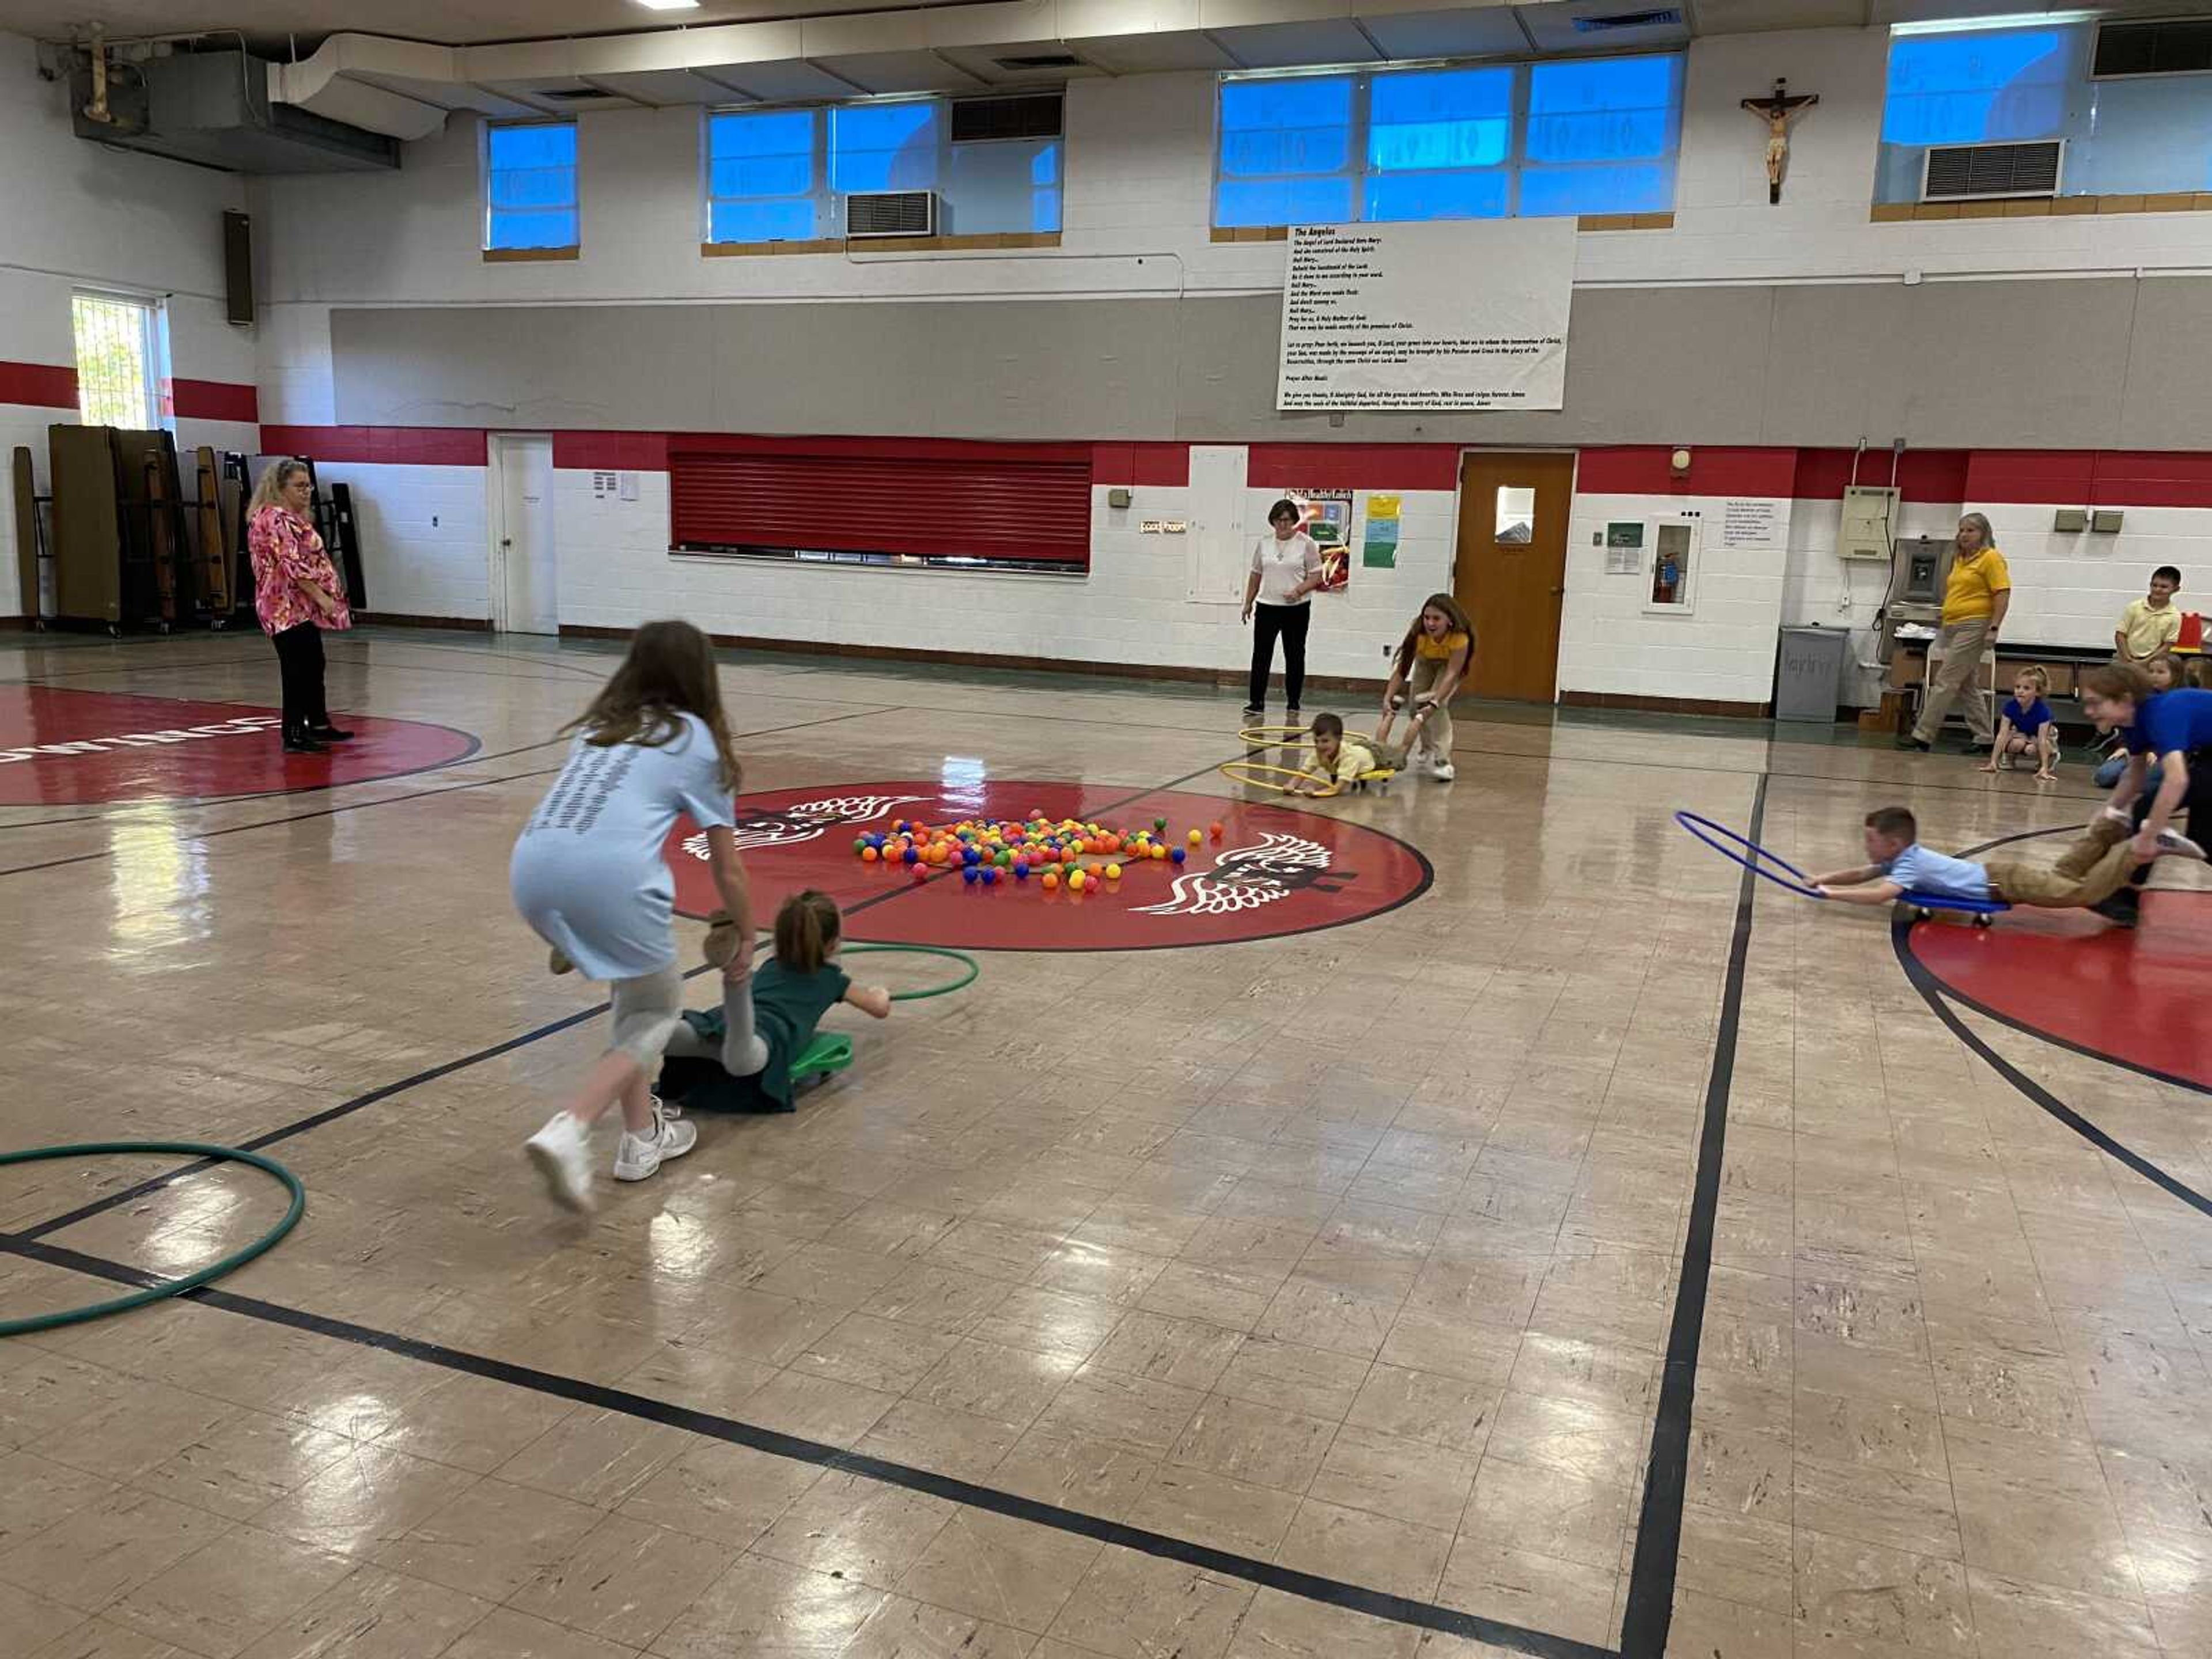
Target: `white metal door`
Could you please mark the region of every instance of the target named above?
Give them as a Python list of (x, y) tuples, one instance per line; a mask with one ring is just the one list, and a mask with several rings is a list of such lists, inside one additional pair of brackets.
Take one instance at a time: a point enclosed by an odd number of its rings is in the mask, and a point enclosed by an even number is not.
[(491, 542), (490, 586), (495, 628), (502, 631), (550, 635), (558, 633), (557, 562), (553, 527), (551, 445), (549, 435), (494, 435), (490, 438), (489, 477)]

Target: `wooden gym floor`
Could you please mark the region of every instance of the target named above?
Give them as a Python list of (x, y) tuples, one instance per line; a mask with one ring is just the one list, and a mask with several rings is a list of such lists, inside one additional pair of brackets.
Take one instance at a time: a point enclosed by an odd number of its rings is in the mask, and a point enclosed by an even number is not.
[[(1457, 782), (1418, 781), (1291, 815), (1224, 782), (1237, 699), (1179, 688), (773, 658), (731, 659), (723, 678), (763, 825), (756, 878), (796, 873), (793, 813), (881, 790), (1024, 811), (1034, 791), (1103, 816), (1224, 823), (1206, 860), (1263, 847), (1261, 920), (1230, 938), (1194, 901), (1123, 937), (1171, 889), (1144, 872), (1085, 911), (1024, 890), (899, 898), (882, 874), (826, 865), (861, 937), (944, 938), (998, 904), (979, 982), (857, 1032), (858, 1063), (787, 1117), (702, 1121), (699, 1150), (577, 1223), (553, 1212), (518, 1148), (599, 1040), (596, 988), (553, 977), (506, 900), (506, 857), (610, 651), (372, 630), (332, 643), (332, 704), (380, 724), (343, 773), (274, 757), (275, 659), (258, 635), (0, 644), (1, 1146), (149, 1138), (263, 1145), (307, 1183), (306, 1219), (276, 1250), (195, 1297), (0, 1345), (0, 1639), (10, 1659), (1458, 1659), (1490, 1653), (1720, 1659), (2212, 1656), (2212, 1104), (2197, 1075), (2212, 1046), (2212, 882), (2165, 870), (2131, 940), (2049, 919), (1920, 939), (1759, 885), (1674, 829), (1676, 806), (1746, 828), (1808, 867), (1850, 861), (1866, 809), (1904, 799), (1946, 848), (2080, 824), (2093, 808), (2081, 765), (2054, 789), (1935, 758), (1700, 721), (1560, 721), (1475, 709), (1460, 721)], [(261, 1233), (282, 1206), (266, 1176), (164, 1158), (0, 1167), (0, 1318), (66, 1306), (199, 1266)], [(2032, 1010), (2095, 991), (2105, 1015), (2049, 1042)], [(2193, 1033), (2143, 1029), (2179, 991)]]

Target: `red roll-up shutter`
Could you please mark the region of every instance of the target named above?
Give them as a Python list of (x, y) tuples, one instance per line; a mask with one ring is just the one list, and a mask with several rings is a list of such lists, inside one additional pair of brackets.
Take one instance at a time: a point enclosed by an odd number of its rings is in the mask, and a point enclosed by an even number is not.
[(766, 548), (1042, 562), (1087, 566), (1090, 541), (1091, 453), (1087, 446), (967, 444), (944, 441), (677, 439), (670, 443), (672, 539), (678, 546)]

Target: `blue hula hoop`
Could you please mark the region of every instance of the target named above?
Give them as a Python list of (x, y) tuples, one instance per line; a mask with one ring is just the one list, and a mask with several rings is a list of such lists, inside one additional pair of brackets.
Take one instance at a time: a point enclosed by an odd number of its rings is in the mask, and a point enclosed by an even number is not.
[[(1773, 853), (1728, 828), (1687, 811), (1678, 811), (1673, 815), (1677, 823), (1699, 842), (1743, 866), (1753, 873), (1799, 896), (1818, 900), (1823, 898), (1807, 874)], [(1787, 874), (1778, 874), (1765, 865), (1775, 866)]]

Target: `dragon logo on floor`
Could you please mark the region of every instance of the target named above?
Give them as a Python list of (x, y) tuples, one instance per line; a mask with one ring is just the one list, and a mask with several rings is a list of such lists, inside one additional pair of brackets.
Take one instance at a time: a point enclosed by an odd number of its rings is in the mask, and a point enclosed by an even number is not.
[[(869, 794), (826, 799), (771, 809), (738, 804), (734, 813), (735, 842), (740, 852), (815, 841), (834, 828), (877, 822), (888, 816), (895, 807), (930, 798), (920, 795), (881, 795)], [(709, 855), (704, 832), (688, 836), (682, 843), (684, 852), (703, 861)]]
[[(1432, 872), (1419, 850), (1367, 820), (1391, 816), (1361, 802), (1328, 812), (1170, 788), (1133, 792), (1119, 781), (1034, 780), (969, 774), (963, 763), (942, 778), (830, 781), (742, 796), (735, 803), (735, 830), (757, 914), (765, 921), (789, 895), (814, 890), (838, 903), (852, 940), (1027, 952), (1176, 950), (1295, 935), (1379, 916), (1426, 892)], [(939, 824), (1069, 820), (1158, 836), (1186, 860), (1123, 858), (1116, 878), (1103, 876), (1112, 854), (1083, 854), (1084, 885), (1044, 881), (1034, 869), (957, 867), (907, 865), (899, 852), (870, 860), (853, 842), (863, 831), (887, 836), (902, 817)], [(695, 918), (710, 914), (721, 901), (708, 871), (706, 838), (687, 821), (672, 829), (665, 847), (675, 876), (675, 909)]]
[(1231, 848), (1220, 854), (1210, 869), (1187, 872), (1174, 878), (1170, 900), (1135, 908), (1134, 914), (1156, 916), (1217, 915), (1256, 908), (1307, 889), (1333, 896), (1357, 878), (1353, 872), (1332, 870), (1329, 849), (1317, 842), (1291, 834), (1268, 832), (1255, 844)]

